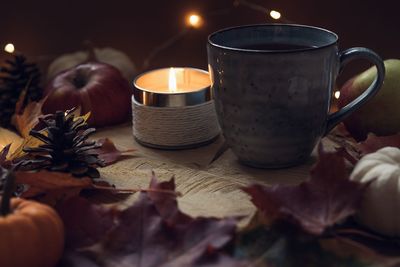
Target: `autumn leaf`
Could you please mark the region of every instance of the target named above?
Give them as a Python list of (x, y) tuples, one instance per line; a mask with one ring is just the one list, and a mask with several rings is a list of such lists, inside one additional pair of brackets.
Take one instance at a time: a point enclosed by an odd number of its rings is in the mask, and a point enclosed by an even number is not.
[(357, 147), (360, 151), (362, 155), (367, 155), (365, 154), (373, 153), (382, 148), (387, 146), (396, 147), (400, 148), (400, 134), (398, 134), (387, 136), (377, 136), (373, 134), (370, 133), (365, 141), (362, 142), (357, 145)]
[(11, 146), (11, 144), (9, 144), (2, 148), (2, 149), (0, 153), (0, 166), (2, 166), (2, 168), (5, 164), (7, 157), (8, 154)]
[(91, 151), (95, 152), (94, 153), (98, 154), (100, 159), (103, 160), (103, 161), (106, 166), (114, 163), (125, 158), (131, 157), (131, 155), (127, 154), (135, 150), (133, 149), (128, 149), (121, 151), (117, 149), (112, 141), (108, 138), (103, 138), (98, 140), (97, 139), (96, 144), (100, 147)]
[(0, 128), (0, 147), (2, 147), (6, 145), (11, 144), (10, 150), (10, 154), (14, 152), (22, 143), (23, 142), (23, 138), (17, 134), (9, 130), (4, 128)]
[[(158, 212), (163, 219), (169, 223), (176, 224), (184, 224), (189, 222), (193, 219), (179, 210), (178, 205), (177, 199), (175, 194), (167, 193), (170, 192), (175, 192), (175, 185), (174, 178), (167, 182), (158, 183), (155, 176), (155, 174), (153, 171), (152, 178), (150, 184), (150, 190), (148, 191), (148, 195), (156, 207)], [(160, 194), (159, 192), (167, 192), (163, 194)]]
[(330, 237), (321, 239), (320, 242), (324, 247), (325, 249), (333, 252), (339, 255), (351, 255), (369, 262), (379, 262), (381, 266), (388, 266), (392, 267), (396, 266), (400, 266), (400, 238), (384, 236), (372, 231), (369, 229), (360, 225), (354, 220), (349, 220), (347, 223), (336, 228), (332, 233)]
[(27, 153), (22, 150), (26, 147), (37, 147), (44, 143), (40, 140), (32, 136), (27, 136), (29, 137), (24, 138), (21, 144), (16, 148), (14, 150), (8, 157), (9, 160), (13, 161), (17, 161), (17, 162), (23, 159)]
[(92, 188), (92, 179), (85, 177), (78, 179), (68, 173), (58, 172), (53, 172), (42, 170), (43, 171), (34, 172), (16, 171), (16, 184), (23, 186), (23, 190), (20, 195), (20, 197), (27, 198), (39, 198), (43, 202), (53, 205), (63, 199), (78, 195), (84, 189)]
[(29, 136), (29, 132), (37, 125), (39, 121), (39, 117), (43, 115), (42, 112), (42, 107), (47, 98), (47, 96), (38, 102), (30, 102), (23, 110), (21, 104), (24, 100), (22, 97), (18, 100), (16, 113), (13, 118), (13, 124), (21, 136), (25, 138)]
[[(248, 231), (238, 233), (238, 236), (234, 250), (235, 257), (243, 260), (247, 262), (246, 266), (259, 267), (307, 267), (312, 266), (335, 267), (343, 266), (350, 267), (370, 267), (378, 265), (371, 264), (362, 258), (355, 258), (352, 254), (342, 255), (338, 255), (321, 245), (319, 238), (305, 238), (300, 234), (296, 234), (292, 232), (287, 232), (283, 233), (275, 228), (270, 228), (261, 225)], [(342, 246), (337, 249), (345, 249), (345, 246)]]
[(105, 181), (97, 179), (92, 179), (88, 177), (77, 178), (68, 173), (60, 172), (55, 172), (44, 170), (35, 172), (19, 171), (16, 172), (16, 183), (19, 187), (21, 192), (17, 192), (21, 198), (34, 198), (42, 202), (50, 205), (54, 205), (63, 200), (79, 195), (81, 191), (86, 189), (91, 190), (109, 191), (115, 193), (133, 193), (139, 191), (136, 189), (118, 189)]
[(318, 161), (311, 171), (311, 178), (307, 181), (303, 182), (298, 185), (278, 185), (270, 186), (254, 185), (243, 189), (252, 197), (252, 201), (255, 205), (271, 223), (282, 220), (298, 226), (307, 233), (314, 235), (319, 235), (324, 234), (325, 230), (344, 220), (355, 213), (357, 209), (366, 186), (359, 183), (349, 180), (349, 176), (346, 170), (344, 160), (340, 153), (325, 153), (320, 146), (320, 152)]
[[(162, 267), (173, 266), (240, 266), (239, 262), (220, 252), (234, 239), (237, 220), (233, 218), (222, 219), (198, 217), (194, 218), (182, 213), (177, 206), (176, 193), (172, 191), (175, 187), (173, 180), (161, 184), (153, 180), (149, 189), (141, 193), (138, 200), (132, 206), (115, 214), (114, 224), (100, 242), (89, 247), (67, 254), (63, 261), (69, 263), (60, 266), (81, 266), (79, 262), (84, 261), (88, 267), (91, 263), (104, 267), (158, 266)], [(91, 219), (79, 220), (83, 225), (77, 228), (85, 229), (99, 218), (95, 211)], [(72, 212), (67, 217), (78, 217), (78, 215)], [(80, 205), (76, 205), (76, 213), (80, 213)], [(89, 208), (84, 205), (84, 210), (92, 210), (95, 208)], [(80, 243), (76, 239), (75, 243)]]
[(94, 205), (86, 199), (81, 197), (73, 197), (66, 200), (59, 204), (56, 208), (64, 223), (65, 229), (66, 246), (70, 248), (78, 248), (93, 245), (102, 239), (109, 230), (113, 227), (115, 223), (114, 221), (116, 213), (115, 208), (110, 208), (100, 205)]
[(341, 152), (345, 158), (354, 164), (363, 156), (370, 153), (373, 153), (382, 148), (387, 146), (396, 147), (400, 148), (400, 133), (392, 135), (386, 136), (378, 136), (372, 133), (369, 133), (367, 139), (362, 141), (358, 142), (354, 139), (346, 129), (341, 122), (326, 138), (332, 142), (337, 150)]
[(359, 150), (357, 141), (350, 134), (342, 123), (341, 123), (333, 129), (324, 139), (329, 140), (337, 151), (340, 151), (346, 160), (352, 164), (355, 165), (361, 157), (361, 154)]

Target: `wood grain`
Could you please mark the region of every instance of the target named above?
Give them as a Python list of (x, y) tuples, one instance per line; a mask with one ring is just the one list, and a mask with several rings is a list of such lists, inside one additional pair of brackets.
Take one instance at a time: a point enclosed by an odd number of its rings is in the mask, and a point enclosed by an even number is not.
[[(269, 184), (297, 184), (308, 177), (310, 168), (315, 161), (314, 154), (306, 164), (292, 168), (273, 170), (255, 169), (244, 166), (237, 162), (236, 158), (229, 149), (214, 161), (215, 156), (223, 145), (223, 137), (219, 138), (210, 145), (195, 149), (172, 151), (153, 149), (142, 146), (135, 141), (132, 134), (132, 129), (129, 124), (101, 130), (97, 133), (95, 138), (110, 137), (120, 149), (136, 149), (133, 157), (101, 169), (102, 176), (118, 187), (125, 188), (139, 187), (144, 188), (148, 186), (152, 171), (154, 171), (159, 180), (167, 180), (174, 176), (177, 186), (177, 190), (183, 194), (178, 203), (183, 211), (193, 216), (214, 216), (219, 217), (223, 216), (242, 215), (247, 216), (252, 214), (255, 210), (247, 195), (241, 191), (241, 187), (254, 183)], [(135, 194), (118, 203), (126, 206), (136, 199)]]

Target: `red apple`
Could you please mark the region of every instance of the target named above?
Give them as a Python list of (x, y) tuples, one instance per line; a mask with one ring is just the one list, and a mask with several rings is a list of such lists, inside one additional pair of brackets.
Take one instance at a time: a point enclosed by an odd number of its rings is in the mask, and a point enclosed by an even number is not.
[(58, 110), (67, 110), (76, 107), (81, 107), (81, 114), (91, 113), (88, 123), (93, 126), (101, 127), (121, 123), (126, 121), (130, 118), (131, 110), (131, 99), (132, 91), (128, 82), (122, 75), (119, 70), (112, 66), (107, 64), (95, 62), (89, 62), (69, 69), (61, 73), (49, 82), (44, 91), (48, 97), (44, 104), (42, 109), (44, 114), (56, 112)]

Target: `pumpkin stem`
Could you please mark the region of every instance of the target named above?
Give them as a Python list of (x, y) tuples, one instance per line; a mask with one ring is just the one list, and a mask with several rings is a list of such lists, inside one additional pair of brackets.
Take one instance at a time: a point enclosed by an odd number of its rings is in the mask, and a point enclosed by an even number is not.
[(4, 179), (3, 194), (1, 200), (0, 208), (0, 212), (2, 216), (6, 216), (11, 213), (11, 206), (10, 201), (14, 191), (15, 177), (14, 172), (12, 171), (3, 170), (4, 173), (2, 179)]

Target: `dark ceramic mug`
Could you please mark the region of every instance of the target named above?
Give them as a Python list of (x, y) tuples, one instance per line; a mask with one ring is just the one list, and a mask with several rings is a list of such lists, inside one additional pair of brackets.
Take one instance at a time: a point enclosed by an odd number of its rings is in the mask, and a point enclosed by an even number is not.
[[(208, 41), (208, 59), (214, 99), (220, 125), (227, 143), (242, 163), (255, 167), (270, 168), (286, 167), (302, 163), (308, 158), (319, 139), (326, 134), (337, 124), (376, 94), (383, 82), (385, 73), (384, 65), (380, 57), (369, 49), (358, 47), (338, 52), (338, 35), (322, 28), (301, 25), (279, 24), (264, 24), (243, 26), (221, 30), (210, 35)], [(348, 61), (362, 57), (376, 65), (378, 75), (372, 85), (359, 97), (337, 112), (329, 114), (333, 86), (340, 70)]]

